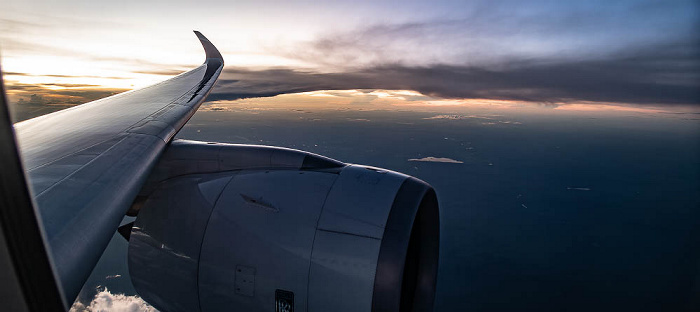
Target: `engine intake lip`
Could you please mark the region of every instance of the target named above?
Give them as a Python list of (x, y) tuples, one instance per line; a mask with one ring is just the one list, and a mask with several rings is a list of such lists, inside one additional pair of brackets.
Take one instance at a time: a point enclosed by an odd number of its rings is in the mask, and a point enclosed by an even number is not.
[(404, 182), (398, 191), (389, 214), (379, 253), (375, 278), (372, 302), (372, 311), (432, 311), (435, 295), (439, 253), (439, 212), (437, 198), (435, 192), (431, 186), (424, 182), (415, 178), (409, 177)]

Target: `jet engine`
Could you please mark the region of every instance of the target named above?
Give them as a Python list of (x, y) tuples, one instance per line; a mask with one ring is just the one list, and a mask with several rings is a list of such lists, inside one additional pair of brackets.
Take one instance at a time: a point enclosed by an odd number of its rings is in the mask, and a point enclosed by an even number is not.
[(132, 282), (141, 297), (163, 311), (432, 311), (438, 266), (439, 214), (436, 193), (428, 184), (410, 176), (378, 168), (347, 164), (321, 156), (296, 150), (263, 146), (226, 144), (177, 140), (172, 142), (153, 171), (130, 212), (138, 216), (129, 233), (129, 268)]

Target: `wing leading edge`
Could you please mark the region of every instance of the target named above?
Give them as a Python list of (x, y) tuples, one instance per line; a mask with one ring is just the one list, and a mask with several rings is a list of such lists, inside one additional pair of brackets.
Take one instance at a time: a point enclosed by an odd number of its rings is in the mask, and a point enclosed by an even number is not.
[(206, 60), (201, 66), (150, 87), (120, 94), (22, 122), (14, 125), (20, 151), (43, 226), (50, 254), (67, 303), (73, 302), (143, 184), (148, 174), (166, 146), (195, 112), (207, 96), (222, 70), (224, 63), (222, 56), (213, 44), (199, 32), (195, 31), (206, 52)]

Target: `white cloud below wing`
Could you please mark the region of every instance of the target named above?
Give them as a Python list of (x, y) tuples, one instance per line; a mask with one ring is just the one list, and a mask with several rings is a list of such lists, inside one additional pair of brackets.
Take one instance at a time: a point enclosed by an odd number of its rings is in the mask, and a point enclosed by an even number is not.
[(88, 306), (76, 301), (71, 308), (69, 312), (83, 312), (87, 311), (92, 312), (102, 311), (119, 312), (155, 312), (159, 311), (146, 302), (139, 296), (129, 296), (122, 294), (113, 294), (107, 288), (97, 293)]

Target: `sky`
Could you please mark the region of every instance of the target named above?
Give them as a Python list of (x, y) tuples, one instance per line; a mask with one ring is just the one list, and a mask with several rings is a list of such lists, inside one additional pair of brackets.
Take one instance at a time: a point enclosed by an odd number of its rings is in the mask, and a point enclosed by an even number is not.
[(127, 90), (146, 86), (192, 68), (203, 61), (203, 52), (191, 30), (200, 30), (221, 50), (227, 65), (209, 99), (218, 101), (320, 90), (411, 90), (426, 96), (448, 100), (482, 100), (517, 101), (552, 107), (571, 104), (634, 105), (695, 109), (700, 102), (700, 40), (696, 33), (700, 11), (697, 1), (338, 1), (320, 4), (312, 1), (113, 1), (55, 1), (43, 0), (13, 1), (3, 0), (0, 15), (0, 60), (10, 100), (15, 103), (41, 105), (75, 105)]
[[(561, 125), (542, 133), (566, 133), (567, 142), (579, 143), (572, 121), (589, 124), (589, 130), (602, 138), (623, 134), (656, 121), (637, 117), (659, 114), (660, 126), (644, 130), (663, 132), (671, 122), (697, 132), (697, 120), (674, 112), (700, 113), (700, 4), (697, 0), (543, 1), (360, 1), (190, 1), (0, 0), (0, 64), (9, 99), (16, 106), (30, 111), (23, 119), (162, 81), (201, 64), (205, 55), (192, 30), (199, 30), (217, 46), (227, 64), (207, 102), (200, 110), (206, 115), (215, 111), (239, 115), (237, 123), (243, 124), (250, 115), (279, 110), (305, 122), (321, 121), (304, 109), (322, 107), (343, 110), (394, 110), (398, 113), (440, 111), (417, 122), (435, 122), (451, 132), (455, 122), (472, 122), (481, 127), (504, 128), (503, 136), (523, 134), (518, 126), (542, 123), (542, 115), (566, 116)], [(76, 303), (75, 310), (100, 310), (118, 307), (136, 310), (151, 310), (142, 300), (103, 288), (90, 303)], [(433, 152), (402, 157), (414, 168), (427, 164), (470, 165), (468, 158)], [(517, 109), (517, 118), (502, 120), (491, 115), (494, 108), (505, 110)], [(597, 133), (598, 113), (619, 117)], [(210, 131), (205, 128), (201, 138), (216, 133), (228, 140), (238, 140), (234, 131)], [(197, 114), (185, 130), (199, 134)], [(488, 138), (499, 148), (513, 147), (494, 136)], [(291, 146), (326, 153), (317, 144)], [(355, 116), (347, 122), (370, 123), (366, 116)], [(485, 168), (499, 168), (500, 163), (489, 160), (482, 163)], [(248, 143), (281, 144), (260, 139)], [(436, 142), (453, 142), (441, 135)], [(440, 133), (438, 126), (423, 128)], [(522, 155), (508, 151), (503, 157)], [(313, 127), (308, 133), (325, 133)], [(372, 158), (370, 149), (359, 149)], [(587, 118), (569, 119), (569, 114)], [(528, 153), (529, 146), (516, 151)], [(376, 128), (357, 126), (364, 131)], [(697, 154), (683, 153), (688, 159)]]

